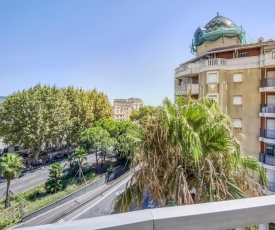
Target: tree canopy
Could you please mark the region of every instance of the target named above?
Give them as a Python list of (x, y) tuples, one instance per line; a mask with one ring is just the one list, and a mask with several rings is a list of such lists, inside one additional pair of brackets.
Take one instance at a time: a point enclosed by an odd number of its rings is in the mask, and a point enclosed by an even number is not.
[(136, 126), (133, 122), (129, 121), (121, 121), (119, 122), (112, 119), (104, 118), (94, 123), (94, 126), (103, 128), (103, 129), (107, 130), (110, 136), (113, 140), (113, 152), (117, 153), (118, 159), (122, 164), (122, 160), (123, 161), (131, 160), (132, 157), (129, 155), (130, 151), (131, 147), (132, 149), (131, 140), (129, 140), (130, 134), (134, 131)]
[(134, 122), (143, 123), (145, 123), (148, 117), (153, 115), (156, 111), (157, 108), (152, 106), (143, 106), (138, 110), (134, 110), (130, 116), (130, 120)]
[(14, 145), (21, 145), (32, 150), (37, 156), (42, 148), (48, 145), (60, 145), (64, 141), (69, 145), (76, 143), (79, 139), (80, 133), (92, 126), (93, 123), (101, 118), (107, 118), (112, 116), (112, 109), (110, 104), (106, 95), (96, 90), (86, 91), (72, 87), (62, 88), (37, 84), (37, 85), (27, 90), (19, 91), (7, 97), (5, 101), (0, 106), (0, 136), (5, 144)]
[(115, 211), (120, 212), (129, 211), (131, 207), (142, 206), (143, 199), (146, 193), (161, 207), (171, 205), (179, 205), (241, 198), (262, 195), (263, 192), (262, 185), (266, 185), (266, 179), (264, 171), (255, 158), (244, 155), (240, 144), (236, 138), (232, 134), (230, 118), (220, 113), (220, 109), (218, 105), (214, 100), (207, 98), (203, 98), (199, 100), (179, 100), (175, 105), (167, 99), (164, 102), (163, 106), (159, 107), (153, 115), (148, 118), (146, 123), (138, 128), (132, 139), (136, 147), (135, 152), (134, 165), (139, 165), (140, 170), (136, 171), (129, 183), (126, 192), (117, 197), (114, 203)]

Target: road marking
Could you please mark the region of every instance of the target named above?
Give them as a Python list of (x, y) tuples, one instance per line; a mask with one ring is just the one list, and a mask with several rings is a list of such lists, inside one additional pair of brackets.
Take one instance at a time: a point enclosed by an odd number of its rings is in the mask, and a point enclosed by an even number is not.
[(48, 171), (42, 171), (41, 174), (48, 173)]
[(0, 187), (1, 188), (3, 188), (7, 186), (5, 185), (3, 186)]
[(83, 211), (77, 215), (73, 217), (73, 218), (68, 221), (69, 222), (75, 219), (80, 216), (84, 213), (88, 211), (89, 209), (97, 204), (107, 197), (107, 196), (111, 194), (119, 187), (127, 180), (129, 180), (129, 179), (127, 176), (125, 180), (124, 180), (113, 189), (108, 193), (105, 195), (100, 199), (96, 202)]
[(41, 178), (36, 180), (31, 180), (32, 183), (38, 181), (39, 181), (44, 178)]
[(13, 188), (11, 189), (16, 189), (22, 187), (21, 185)]
[(22, 180), (26, 180), (30, 178), (35, 177), (37, 175), (33, 175), (28, 177), (22, 179)]

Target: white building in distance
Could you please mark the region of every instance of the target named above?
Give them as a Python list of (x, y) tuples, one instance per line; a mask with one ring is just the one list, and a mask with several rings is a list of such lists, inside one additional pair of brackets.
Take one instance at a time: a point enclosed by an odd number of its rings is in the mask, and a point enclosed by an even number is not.
[(143, 101), (139, 98), (130, 98), (128, 99), (114, 99), (113, 108), (113, 118), (117, 121), (121, 121), (130, 120), (130, 116), (133, 110), (139, 110), (143, 105)]

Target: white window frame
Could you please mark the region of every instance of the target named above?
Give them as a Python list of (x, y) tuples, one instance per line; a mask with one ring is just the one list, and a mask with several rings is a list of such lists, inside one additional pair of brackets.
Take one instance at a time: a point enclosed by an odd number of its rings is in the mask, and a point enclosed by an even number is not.
[(206, 96), (210, 98), (212, 98), (218, 102), (219, 104), (219, 94), (217, 93), (213, 94), (207, 94)]
[(236, 95), (234, 96), (233, 97), (233, 105), (242, 105), (242, 95)]
[(243, 77), (242, 73), (236, 73), (234, 74), (233, 75), (233, 82), (236, 83), (243, 82)]
[(234, 118), (233, 121), (233, 127), (236, 128), (242, 128), (242, 119), (240, 118)]
[[(207, 72), (207, 84), (218, 84), (219, 82), (219, 72), (217, 71), (210, 71), (212, 72)], [(216, 75), (216, 77), (212, 77), (213, 78), (217, 78), (213, 80), (211, 78), (211, 75)]]

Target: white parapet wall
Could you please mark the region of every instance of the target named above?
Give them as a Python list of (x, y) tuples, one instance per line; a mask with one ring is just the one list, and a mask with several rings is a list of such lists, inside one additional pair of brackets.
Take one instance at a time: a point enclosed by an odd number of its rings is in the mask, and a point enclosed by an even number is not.
[(37, 230), (74, 230), (78, 229), (85, 230), (103, 229), (114, 230), (181, 230), (196, 230), (200, 229), (207, 230), (230, 229), (235, 228), (240, 229), (244, 229), (245, 226), (258, 225), (260, 230), (268, 230), (268, 223), (275, 221), (275, 195), (259, 197), (227, 201), (171, 207), (146, 210), (93, 218), (68, 222), (49, 225), (29, 227), (20, 229)]

